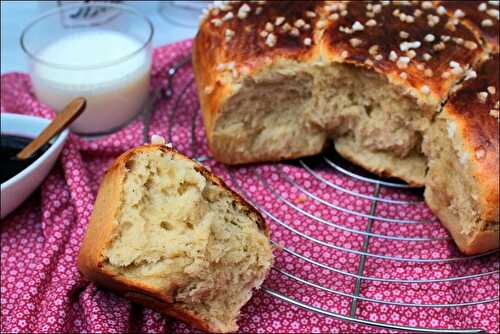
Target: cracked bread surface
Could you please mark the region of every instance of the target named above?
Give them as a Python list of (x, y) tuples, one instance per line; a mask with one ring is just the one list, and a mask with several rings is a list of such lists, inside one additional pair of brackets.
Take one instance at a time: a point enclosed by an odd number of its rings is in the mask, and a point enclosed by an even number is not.
[[(130, 299), (186, 321), (202, 329), (214, 332), (229, 332), (237, 330), (237, 319), (240, 309), (250, 299), (252, 290), (260, 286), (270, 268), (272, 261), (272, 252), (264, 222), (259, 213), (226, 187), (223, 183), (200, 165), (163, 146), (150, 145), (137, 148), (122, 155), (106, 174), (97, 197), (96, 204), (79, 258), (79, 268), (86, 276), (119, 292)], [(112, 201), (108, 196), (110, 191), (116, 192)]]

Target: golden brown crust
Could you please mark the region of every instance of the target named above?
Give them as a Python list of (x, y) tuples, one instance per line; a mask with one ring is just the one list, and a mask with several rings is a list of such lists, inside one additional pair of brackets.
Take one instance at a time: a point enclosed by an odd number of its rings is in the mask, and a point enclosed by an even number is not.
[(463, 142), (463, 150), (467, 154), (471, 172), (479, 190), (479, 202), (481, 218), (486, 221), (499, 221), (499, 127), (498, 118), (499, 82), (499, 55), (495, 54), (481, 65), (477, 71), (477, 78), (466, 80), (458, 91), (453, 94), (445, 106), (443, 115), (456, 124), (458, 133)]
[[(371, 6), (363, 1), (355, 1), (344, 5), (347, 14), (329, 22), (322, 39), (322, 54), (325, 58), (370, 68), (388, 77), (390, 82), (412, 89), (412, 93), (422, 102), (436, 106), (445, 99), (450, 88), (463, 74), (470, 64), (475, 64), (483, 53), (480, 42), (472, 32), (459, 22), (454, 22), (447, 14), (424, 2), (410, 5), (402, 5), (392, 2), (386, 6), (374, 1)], [(453, 61), (457, 70), (453, 70), (449, 63)], [(422, 86), (429, 87), (429, 94)]]
[(203, 320), (184, 310), (175, 307), (162, 301), (154, 297), (156, 291), (152, 291), (147, 295), (143, 293), (139, 292), (131, 291), (123, 291), (123, 295), (128, 299), (150, 308), (158, 310), (162, 313), (166, 315), (171, 316), (190, 324), (204, 331), (215, 331), (207, 325)]
[[(78, 259), (78, 266), (81, 272), (90, 279), (102, 280), (99, 271), (102, 265), (102, 252), (111, 236), (113, 227), (112, 223), (119, 208), (121, 196), (121, 184), (123, 180), (124, 174), (120, 165), (119, 161), (115, 161), (110, 167), (104, 176), (96, 198), (94, 207), (80, 251)], [(127, 159), (123, 156), (122, 160)]]
[[(450, 15), (458, 16), (462, 22), (484, 41), (485, 47), (494, 52), (499, 52), (499, 25), (498, 14), (499, 6), (491, 4), (489, 1), (469, 1), (441, 1), (441, 5), (447, 9)], [(456, 11), (458, 10), (462, 11), (462, 13)]]
[[(252, 68), (259, 67), (266, 57), (289, 57), (295, 60), (309, 59), (315, 50), (312, 45), (308, 46), (303, 43), (303, 38), (310, 37), (318, 17), (309, 17), (303, 14), (309, 11), (314, 12), (319, 11), (320, 2), (310, 1), (275, 1), (260, 5), (246, 3), (252, 9), (245, 19), (238, 18), (238, 13), (245, 2), (236, 3), (229, 5), (232, 9), (210, 13), (209, 19), (204, 22), (200, 28), (200, 33), (212, 40), (207, 44), (214, 48), (217, 44), (216, 51), (223, 49), (223, 52), (212, 52), (215, 56), (217, 63), (225, 63), (232, 60), (239, 66), (248, 66)], [(285, 22), (278, 26), (274, 25), (278, 17), (286, 18), (286, 22), (293, 24), (296, 20), (300, 19), (311, 26), (309, 30), (299, 30), (299, 35), (295, 36), (285, 33), (281, 30)], [(274, 27), (272, 31), (267, 31), (277, 36), (275, 45), (270, 47), (271, 39), (261, 36), (261, 32), (266, 30), (266, 23), (272, 23)], [(211, 22), (218, 19), (222, 20), (222, 24), (218, 27)], [(233, 13), (234, 19), (224, 20), (227, 13)], [(234, 37), (226, 38), (228, 29), (234, 32)], [(259, 7), (263, 9), (258, 16), (254, 11)], [(204, 50), (208, 53), (215, 50)]]
[[(175, 286), (162, 290), (156, 289), (137, 280), (130, 279), (114, 271), (113, 267), (106, 263), (103, 253), (111, 239), (113, 228), (113, 222), (120, 206), (122, 186), (126, 171), (125, 165), (130, 158), (139, 153), (160, 150), (170, 155), (175, 159), (191, 160), (168, 146), (151, 144), (138, 147), (130, 150), (119, 156), (109, 168), (102, 181), (97, 195), (95, 204), (80, 251), (78, 259), (78, 268), (85, 277), (119, 293), (132, 300), (153, 308), (164, 314), (178, 318), (205, 331), (217, 332), (218, 328), (213, 328), (209, 323), (190, 312), (181, 308), (174, 303)], [(260, 229), (269, 237), (269, 230), (261, 214), (240, 196), (229, 188), (220, 178), (216, 176), (199, 163), (195, 162), (195, 169), (207, 179), (228, 191), (239, 206), (257, 222)]]

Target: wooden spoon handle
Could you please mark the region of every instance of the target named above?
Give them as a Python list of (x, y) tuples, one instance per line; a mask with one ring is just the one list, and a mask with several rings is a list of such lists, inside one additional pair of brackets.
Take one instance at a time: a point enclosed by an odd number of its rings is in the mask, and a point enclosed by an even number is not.
[(58, 113), (55, 119), (32, 141), (22, 150), (15, 156), (22, 161), (28, 158), (39, 149), (73, 122), (84, 110), (86, 106), (86, 101), (84, 97), (80, 97), (75, 99), (67, 105), (61, 113)]

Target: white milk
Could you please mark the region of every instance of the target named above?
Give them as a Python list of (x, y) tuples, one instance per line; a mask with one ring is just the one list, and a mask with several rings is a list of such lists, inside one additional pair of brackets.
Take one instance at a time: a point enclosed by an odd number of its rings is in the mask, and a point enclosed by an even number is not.
[[(75, 97), (82, 96), (87, 99), (87, 107), (83, 114), (74, 122), (71, 128), (78, 133), (101, 133), (120, 126), (130, 119), (140, 111), (148, 96), (150, 67), (151, 61), (150, 51), (147, 47), (125, 60), (120, 59), (140, 49), (142, 45), (139, 41), (121, 33), (109, 30), (93, 30), (66, 36), (53, 42), (39, 52), (36, 57), (52, 64), (62, 64), (67, 67), (75, 67), (79, 69), (58, 68), (38, 61), (33, 61), (32, 78), (35, 92), (39, 100), (59, 111)], [(81, 70), (82, 66), (89, 67)]]

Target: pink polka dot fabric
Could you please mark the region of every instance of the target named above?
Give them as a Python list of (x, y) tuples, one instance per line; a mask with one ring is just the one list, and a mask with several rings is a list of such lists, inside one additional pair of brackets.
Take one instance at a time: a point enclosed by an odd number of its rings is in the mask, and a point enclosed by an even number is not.
[[(264, 285), (243, 309), (239, 323), (241, 332), (391, 332), (391, 327), (373, 327), (374, 324), (400, 325), (410, 328), (461, 329), (479, 329), (498, 333), (499, 319), (498, 301), (499, 277), (498, 253), (464, 259), (450, 240), (447, 233), (415, 192), (351, 177), (336, 166), (333, 153), (297, 161), (236, 167), (227, 167), (211, 159), (207, 146), (190, 64), (180, 67), (172, 79), (173, 96), (158, 101), (151, 119), (150, 133), (165, 136), (179, 151), (199, 159), (260, 209), (270, 226), (273, 241), (277, 244), (275, 265)], [(57, 164), (40, 188), (14, 212), (1, 222), (1, 332), (165, 332), (188, 333), (195, 331), (191, 326), (130, 302), (86, 280), (76, 268), (76, 259), (102, 175), (117, 155), (143, 142), (143, 124), (140, 116), (119, 132), (97, 140), (87, 141), (71, 135)], [(1, 76), (1, 111), (53, 117), (53, 112), (35, 99), (27, 74), (12, 73)], [(155, 49), (152, 87), (167, 87), (167, 70), (190, 55), (191, 41)]]

